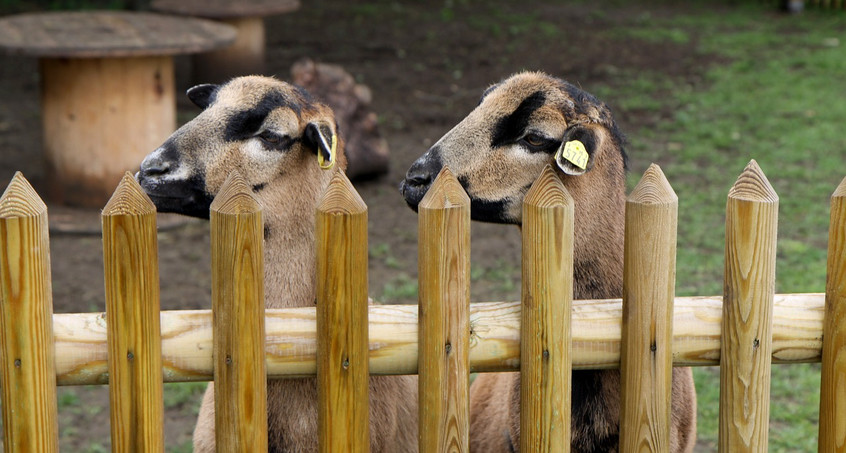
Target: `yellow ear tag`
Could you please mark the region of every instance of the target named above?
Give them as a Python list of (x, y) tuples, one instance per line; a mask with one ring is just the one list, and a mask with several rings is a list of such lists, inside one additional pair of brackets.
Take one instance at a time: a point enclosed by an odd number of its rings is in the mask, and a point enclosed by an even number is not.
[(577, 140), (575, 140), (566, 142), (563, 146), (561, 146), (556, 154), (555, 160), (559, 162), (561, 158), (565, 159), (580, 169), (585, 171), (589, 158), (589, 156), (583, 143)]
[(330, 169), (334, 166), (337, 146), (337, 141), (335, 135), (331, 135), (331, 143), (330, 156), (328, 164), (326, 162), (322, 152), (318, 151), (317, 155), (319, 167), (324, 170)]

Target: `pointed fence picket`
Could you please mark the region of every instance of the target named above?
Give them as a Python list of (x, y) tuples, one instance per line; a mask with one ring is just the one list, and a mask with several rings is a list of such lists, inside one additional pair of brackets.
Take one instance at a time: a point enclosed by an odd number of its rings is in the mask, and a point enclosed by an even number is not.
[(370, 451), (369, 426), (368, 315), (368, 282), (367, 207), (344, 174), (339, 172), (331, 182), (318, 207), (316, 228), (317, 256), (317, 321), (318, 365), (317, 369), (318, 391), (318, 447), (320, 453), (350, 453)]
[(469, 451), (469, 371), (470, 327), (469, 316), (470, 296), (470, 200), (457, 180), (448, 169), (444, 167), (419, 205), (419, 310), (419, 452), (434, 452), (465, 453)]
[(47, 207), (19, 171), (14, 177), (0, 199), (0, 324), (0, 382), (2, 386), (4, 445), (7, 452), (58, 452), (58, 423), (52, 324), (52, 298), (48, 230)]
[(108, 366), (110, 379), (111, 435), (113, 452), (164, 452), (164, 415), (160, 320), (158, 254), (155, 206), (128, 172), (102, 211), (103, 250), (105, 277), (107, 334), (109, 347)]
[(653, 164), (646, 172), (627, 200), (624, 252), (623, 310), (621, 340), (621, 382), (622, 388), (620, 434), (621, 451), (630, 452), (650, 451), (655, 452), (670, 451), (670, 426), (671, 420), (673, 303), (675, 292), (675, 271), (678, 198), (658, 166)]
[(521, 307), (521, 330), (533, 333), (520, 337), (521, 387), (520, 451), (543, 452), (570, 452), (571, 370), (571, 310), (573, 294), (573, 267), (574, 201), (552, 168), (547, 166), (527, 194), (523, 204), (522, 254), (523, 267)]
[(215, 443), (218, 451), (227, 452), (267, 451), (267, 400), (266, 393), (264, 265), (262, 209), (245, 180), (237, 173), (232, 173), (226, 180), (211, 205), (210, 215), (212, 251), (212, 292), (214, 363)]
[(622, 368), (621, 451), (667, 451), (670, 366), (721, 366), (720, 451), (767, 451), (770, 364), (822, 361), (819, 451), (846, 451), (846, 411), (839, 390), (846, 375), (842, 321), (846, 298), (846, 178), (832, 196), (826, 294), (773, 294), (778, 197), (754, 160), (740, 176), (728, 196), (725, 294), (721, 297), (674, 297), (676, 197), (658, 166), (650, 167), (627, 201), (624, 299), (572, 301), (572, 201), (557, 176), (547, 168), (527, 195), (524, 210), (523, 302), (469, 303), (469, 200), (455, 177), (444, 170), (420, 207), (420, 306), (367, 305), (366, 206), (343, 176), (332, 182), (318, 213), (318, 307), (265, 310), (264, 304), (262, 211), (242, 177), (230, 176), (212, 206), (213, 310), (159, 311), (157, 256), (153, 207), (129, 174), (103, 211), (107, 313), (52, 314), (47, 208), (23, 176), (17, 173), (0, 199), (0, 362), (6, 452), (50, 452), (58, 450), (56, 385), (111, 384), (112, 440), (115, 451), (162, 451), (161, 382), (215, 380), (217, 441), (220, 451), (267, 451), (266, 379), (319, 375), (321, 451), (368, 451), (368, 374), (420, 374), (420, 451), (468, 451), (469, 372), (522, 371), (521, 451), (568, 451), (570, 370)]

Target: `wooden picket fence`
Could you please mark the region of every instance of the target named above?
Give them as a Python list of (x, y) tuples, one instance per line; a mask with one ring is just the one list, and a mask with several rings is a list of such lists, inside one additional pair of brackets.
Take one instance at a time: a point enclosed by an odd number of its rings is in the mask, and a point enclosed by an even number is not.
[(367, 208), (343, 175), (334, 179), (317, 212), (318, 294), (317, 307), (264, 311), (261, 209), (242, 180), (230, 177), (211, 207), (213, 311), (159, 311), (155, 208), (129, 174), (121, 182), (102, 216), (107, 307), (105, 313), (52, 314), (47, 208), (23, 176), (17, 173), (0, 199), (0, 348), (5, 448), (8, 452), (56, 452), (58, 443), (56, 385), (109, 384), (111, 400), (111, 438), (114, 452), (163, 452), (162, 382), (215, 380), (218, 451), (265, 451), (267, 447), (265, 379), (317, 374), (319, 386), (319, 445), (322, 452), (369, 451), (367, 374), (419, 374), (420, 452), (467, 452), (469, 372), (522, 371), (521, 452), (568, 452), (571, 369), (622, 367), (621, 451), (668, 451), (671, 367), (721, 365), (720, 452), (767, 452), (770, 364), (822, 361), (820, 452), (846, 451), (846, 400), (842, 394), (846, 367), (846, 178), (832, 197), (826, 294), (774, 294), (778, 197), (753, 160), (727, 195), (725, 289), (724, 297), (674, 297), (677, 198), (658, 166), (651, 166), (627, 200), (623, 300), (573, 301), (573, 201), (556, 175), (548, 167), (527, 195), (524, 206), (522, 302), (469, 303), (469, 199), (453, 176), (444, 170), (419, 207), (420, 306), (367, 305)]

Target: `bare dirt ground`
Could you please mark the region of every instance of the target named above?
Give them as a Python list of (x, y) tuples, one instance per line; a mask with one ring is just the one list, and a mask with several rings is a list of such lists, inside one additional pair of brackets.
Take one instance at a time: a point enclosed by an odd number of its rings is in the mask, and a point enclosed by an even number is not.
[[(406, 207), (396, 188), (410, 163), (473, 108), (485, 87), (521, 69), (543, 70), (581, 85), (588, 92), (599, 85), (613, 87), (626, 82), (619, 74), (659, 70), (687, 84), (699, 85), (709, 57), (696, 53), (696, 38), (682, 44), (658, 44), (635, 40), (614, 33), (614, 28), (646, 14), (655, 17), (674, 13), (665, 5), (631, 5), (625, 2), (453, 2), (349, 2), (319, 0), (306, 2), (299, 12), (267, 19), (268, 73), (287, 80), (292, 63), (303, 57), (341, 65), (374, 92), (374, 107), (391, 150), (391, 172), (379, 178), (354, 184), (369, 207), (371, 260), (370, 267), (371, 296), (389, 303), (415, 303), (417, 216)], [(0, 183), (4, 186), (18, 169), (44, 194), (39, 113), (39, 77), (35, 60), (4, 56), (0, 60)], [(208, 225), (192, 221), (178, 228), (160, 232), (161, 309), (210, 308)], [(71, 235), (51, 234), (51, 251), (55, 312), (103, 311), (104, 299), (101, 238), (97, 235)], [(473, 301), (514, 300), (519, 299), (519, 235), (516, 228), (474, 223), (472, 234)], [(76, 389), (59, 396), (71, 402), (82, 400), (81, 407), (62, 415), (61, 427), (63, 451), (97, 451), (108, 442), (108, 398), (105, 388)], [(166, 421), (168, 446), (187, 443), (196, 417), (192, 403), (172, 406)], [(666, 112), (639, 112), (614, 109), (621, 126), (630, 135), (660, 120)], [(190, 86), (190, 68), (185, 58), (177, 63), (179, 91)], [(180, 121), (185, 122), (198, 112), (184, 99), (179, 100)], [(650, 162), (639, 162), (636, 150), (631, 153), (633, 171), (642, 171)], [(615, 109), (614, 98), (603, 99)], [(677, 2), (671, 8), (691, 8)], [(97, 209), (89, 213), (96, 222)]]

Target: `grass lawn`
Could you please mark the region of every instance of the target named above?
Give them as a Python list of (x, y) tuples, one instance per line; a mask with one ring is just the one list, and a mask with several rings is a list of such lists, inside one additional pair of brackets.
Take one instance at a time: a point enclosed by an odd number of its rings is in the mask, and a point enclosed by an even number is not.
[[(647, 17), (618, 32), (636, 39), (670, 42), (694, 42), (701, 53), (721, 60), (704, 73), (704, 84), (699, 87), (686, 86), (664, 76), (660, 70), (632, 75), (633, 84), (610, 87), (599, 97), (614, 98), (624, 111), (641, 114), (657, 111), (671, 111), (669, 121), (656, 122), (655, 126), (629, 132), (632, 152), (638, 155), (630, 183), (635, 184), (650, 161), (659, 163), (679, 196), (679, 229), (677, 275), (677, 295), (705, 295), (722, 293), (725, 204), (728, 190), (749, 160), (755, 158), (780, 196), (777, 293), (824, 292), (830, 196), (846, 173), (846, 136), (842, 127), (846, 118), (846, 86), (843, 82), (846, 71), (846, 16), (840, 12), (809, 11), (799, 16), (774, 16), (769, 7), (752, 2), (714, 11), (707, 2), (698, 2), (699, 12), (686, 16)], [(770, 452), (816, 452), (820, 370), (819, 364), (772, 367)], [(695, 369), (699, 406), (699, 436), (701, 451), (716, 451), (718, 432), (719, 368)]]

